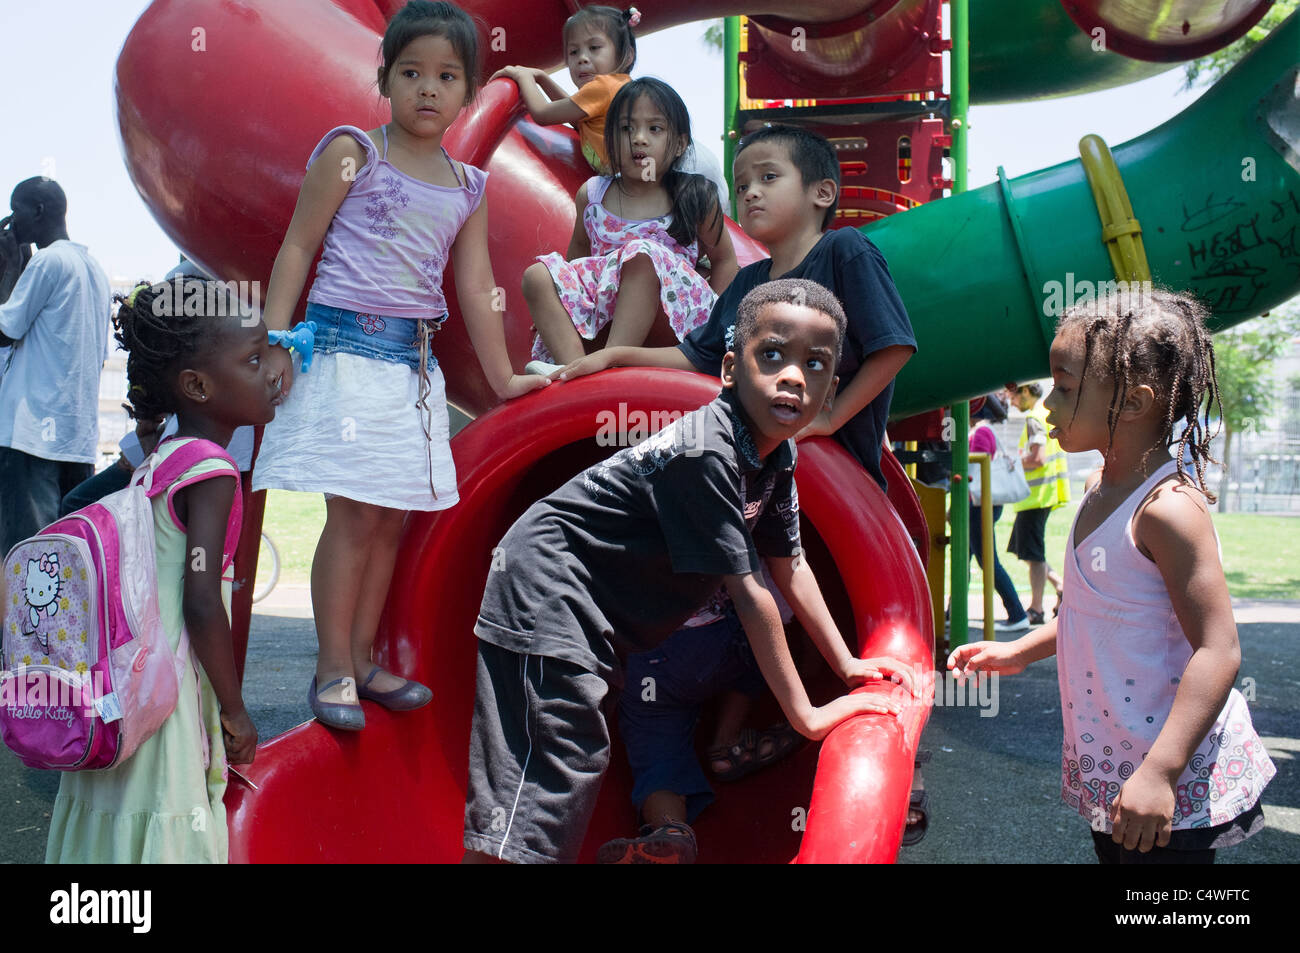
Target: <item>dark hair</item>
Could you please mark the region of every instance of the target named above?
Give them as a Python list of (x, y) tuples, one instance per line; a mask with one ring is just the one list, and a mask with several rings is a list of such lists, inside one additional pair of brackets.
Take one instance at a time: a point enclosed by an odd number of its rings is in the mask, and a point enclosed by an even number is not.
[(467, 83), (465, 106), (473, 100), (479, 85), (480, 62), (478, 29), (468, 13), (451, 3), (428, 0), (409, 0), (394, 16), (388, 25), (381, 43), (382, 67), (381, 93), (387, 94), (389, 72), (400, 54), (410, 42), (423, 36), (440, 36), (447, 40), (465, 67)]
[[(115, 339), (127, 353), (128, 411), (133, 419), (154, 419), (176, 411), (177, 407), (173, 378), (176, 372), (217, 347), (222, 341), (217, 314), (208, 313), (211, 309), (193, 303), (220, 301), (220, 312), (226, 312), (221, 282), (179, 277), (172, 281), (156, 284), (140, 283), (132, 293), (113, 296), (118, 307), (114, 315)], [(193, 295), (193, 284), (203, 284), (204, 294)], [(179, 304), (183, 295), (185, 306)]]
[(637, 56), (635, 36), (630, 23), (633, 7), (626, 11), (603, 5), (593, 5), (580, 9), (566, 20), (562, 30), (562, 39), (567, 51), (568, 42), (572, 31), (581, 26), (594, 26), (614, 45), (619, 65), (618, 72), (629, 73), (635, 64)]
[[(1164, 446), (1172, 446), (1175, 421), (1182, 420), (1186, 425), (1177, 445), (1176, 463), (1180, 479), (1191, 483), (1184, 470), (1184, 456), (1190, 453), (1196, 472), (1196, 484), (1211, 503), (1217, 498), (1207, 489), (1204, 478), (1206, 463), (1220, 463), (1209, 454), (1210, 444), (1222, 426), (1222, 406), (1215, 368), (1214, 349), (1205, 322), (1209, 311), (1193, 295), (1134, 284), (1134, 291), (1121, 291), (1068, 309), (1061, 318), (1056, 333), (1078, 328), (1084, 333), (1085, 351), (1079, 394), (1087, 381), (1090, 366), (1095, 368), (1095, 377), (1108, 373), (1115, 381), (1107, 416), (1109, 438), (1112, 443), (1120, 411), (1132, 386), (1149, 385), (1163, 411)], [(1220, 423), (1214, 433), (1209, 433), (1210, 411), (1216, 407)], [(1204, 402), (1204, 418), (1198, 416)]]
[(22, 197), (33, 203), (46, 205), (47, 217), (54, 219), (62, 219), (66, 214), (67, 206), (66, 193), (54, 179), (44, 176), (35, 176), (19, 182), (12, 192), (12, 197)]
[[(682, 157), (677, 157), (659, 177), (672, 202), (671, 219), (667, 231), (672, 238), (684, 247), (690, 245), (696, 238), (697, 233), (717, 234), (725, 226), (716, 187), (702, 175), (684, 172), (678, 168)], [(685, 137), (687, 150), (691, 148), (690, 114), (681, 98), (669, 85), (658, 79), (647, 77), (633, 80), (623, 85), (613, 97), (606, 118), (605, 135), (611, 170), (616, 173), (621, 169), (624, 149), (630, 149), (628, 137), (621, 134), (620, 126), (641, 96), (647, 96), (668, 122), (670, 139)]]
[(817, 133), (801, 127), (782, 125), (769, 125), (756, 130), (740, 140), (735, 151), (736, 158), (749, 146), (766, 141), (776, 142), (784, 145), (791, 161), (800, 174), (802, 183), (805, 188), (824, 179), (832, 179), (836, 188), (836, 196), (823, 215), (822, 231), (829, 229), (834, 221), (841, 185), (841, 169), (834, 148), (826, 138)]
[(1023, 389), (1028, 391), (1034, 398), (1041, 398), (1043, 395), (1043, 389), (1041, 384), (1036, 381), (1030, 381), (1019, 385), (1015, 382), (1008, 382), (1006, 386), (1007, 390), (1016, 393)]
[(979, 409), (970, 415), (970, 419), (988, 420), (992, 422), (1001, 422), (1007, 418), (1007, 405), (1001, 396), (996, 393), (985, 394), (984, 400)]
[(806, 279), (779, 279), (758, 285), (745, 295), (738, 306), (730, 350), (738, 354), (743, 350), (755, 328), (759, 312), (766, 304), (788, 302), (820, 311), (832, 318), (836, 326), (836, 338), (834, 364), (838, 367), (847, 321), (842, 305), (832, 292), (819, 283)]

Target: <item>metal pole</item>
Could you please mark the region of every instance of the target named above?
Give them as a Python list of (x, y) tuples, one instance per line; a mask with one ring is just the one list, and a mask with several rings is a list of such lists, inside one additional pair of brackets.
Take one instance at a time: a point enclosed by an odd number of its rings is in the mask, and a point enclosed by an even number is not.
[[(968, 472), (969, 404), (962, 400), (952, 407), (953, 430), (952, 439), (951, 568), (950, 648), (965, 644), (968, 635), (969, 544), (969, 509)], [(967, 184), (967, 114), (969, 106), (969, 15), (968, 0), (950, 0), (950, 12), (953, 44), (950, 57), (950, 76), (952, 120), (953, 195), (965, 191)]]
[(724, 20), (724, 112), (723, 153), (724, 173), (730, 194), (734, 197), (733, 165), (735, 146), (739, 133), (736, 128), (739, 93), (739, 70), (740, 18), (732, 15)]

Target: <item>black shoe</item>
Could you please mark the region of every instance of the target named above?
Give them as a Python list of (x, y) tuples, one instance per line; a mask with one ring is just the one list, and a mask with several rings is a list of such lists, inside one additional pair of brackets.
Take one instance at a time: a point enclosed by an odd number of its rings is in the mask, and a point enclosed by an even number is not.
[(1037, 611), (1030, 609), (1027, 612), (1027, 617), (1031, 626), (1040, 626), (1044, 625), (1045, 621), (1044, 613), (1041, 611)]

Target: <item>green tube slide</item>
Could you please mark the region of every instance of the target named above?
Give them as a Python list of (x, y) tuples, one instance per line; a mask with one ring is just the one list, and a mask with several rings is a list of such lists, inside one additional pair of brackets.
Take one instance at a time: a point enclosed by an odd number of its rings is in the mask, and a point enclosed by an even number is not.
[[(1048, 350), (1060, 306), (1082, 301), (1115, 280), (1096, 208), (1081, 162), (1075, 160), (934, 202), (875, 222), (862, 229), (883, 250), (918, 337), (919, 351), (899, 375), (892, 407), (895, 417), (904, 417), (987, 392), (1007, 381), (1047, 376)], [(1111, 148), (1138, 219), (1155, 283), (1198, 294), (1211, 308), (1216, 331), (1257, 315), (1300, 292), (1300, 17), (1297, 13), (1280, 26), (1256, 50), (1185, 111), (1138, 138)]]

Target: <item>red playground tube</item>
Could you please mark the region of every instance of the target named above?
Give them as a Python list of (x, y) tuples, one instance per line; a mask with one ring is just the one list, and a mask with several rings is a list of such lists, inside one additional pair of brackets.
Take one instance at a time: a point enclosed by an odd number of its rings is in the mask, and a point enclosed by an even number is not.
[[(378, 662), (431, 685), (434, 701), (420, 711), (395, 714), (365, 702), (367, 727), (357, 734), (334, 732), (312, 721), (262, 745), (246, 774), (257, 790), (233, 778), (228, 792), (230, 855), (233, 862), (367, 862), (452, 861), (460, 858), (477, 644), (472, 629), (497, 542), (528, 504), (613, 450), (594, 439), (611, 407), (634, 427), (638, 416), (690, 411), (715, 397), (717, 380), (681, 371), (622, 369), (552, 387), (479, 417), (452, 441), (460, 466), (460, 505), (434, 514), (413, 514), (403, 540), (376, 648)], [(894, 860), (904, 827), (913, 760), (928, 711), (928, 683), (898, 718), (865, 714), (839, 726), (820, 746), (811, 745), (775, 767), (732, 785), (718, 785), (718, 801), (697, 824), (702, 860), (746, 863), (798, 861), (885, 862)], [(843, 633), (857, 636), (859, 656), (894, 655), (930, 678), (933, 629), (923, 571), (908, 531), (885, 496), (838, 444), (819, 438), (802, 444), (798, 473), (805, 551)], [(633, 831), (629, 772), (617, 742), (581, 855), (587, 861), (603, 841)], [(822, 665), (808, 681), (815, 703), (843, 690), (837, 679)], [(879, 684), (861, 690), (904, 697), (901, 687)]]

